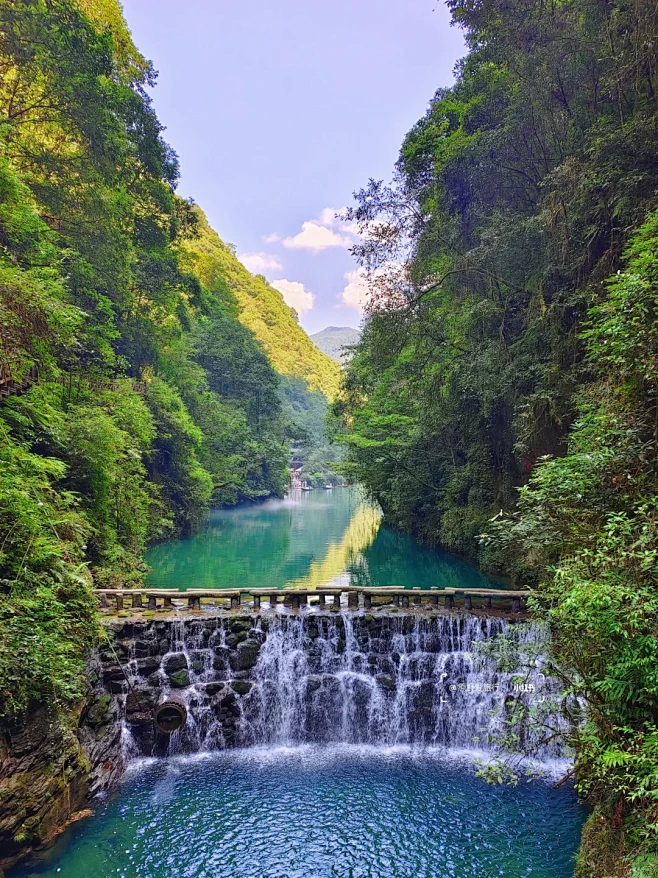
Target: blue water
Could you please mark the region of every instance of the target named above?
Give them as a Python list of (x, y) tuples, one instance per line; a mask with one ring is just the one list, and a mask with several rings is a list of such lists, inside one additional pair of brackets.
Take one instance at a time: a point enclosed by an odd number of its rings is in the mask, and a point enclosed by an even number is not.
[(541, 878), (566, 878), (573, 874), (573, 858), (585, 812), (569, 788), (554, 789), (544, 780), (513, 787), (487, 786), (452, 754), (449, 758), (430, 751), (422, 755), (407, 749), (387, 750), (364, 747), (306, 748), (288, 749), (253, 749), (174, 759), (143, 767), (131, 775), (119, 795), (100, 807), (93, 819), (75, 826), (40, 866), (11, 871), (11, 878), (34, 876), (77, 878), (310, 878)]
[(153, 568), (148, 580), (150, 586), (168, 588), (206, 588), (243, 587), (277, 588), (288, 587), (312, 588), (322, 585), (339, 585), (429, 587), (495, 587), (499, 584), (462, 559), (445, 552), (421, 546), (410, 536), (396, 532), (382, 524), (380, 511), (365, 500), (360, 489), (338, 488), (332, 491), (315, 490), (307, 494), (299, 491), (284, 500), (275, 500), (212, 512), (206, 525), (191, 537), (160, 544), (148, 550), (146, 561)]

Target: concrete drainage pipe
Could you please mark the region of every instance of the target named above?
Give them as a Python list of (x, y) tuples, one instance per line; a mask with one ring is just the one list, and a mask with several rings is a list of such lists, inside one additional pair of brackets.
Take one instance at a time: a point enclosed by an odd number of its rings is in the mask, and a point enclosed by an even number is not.
[(160, 731), (166, 734), (171, 734), (184, 726), (187, 720), (187, 708), (183, 700), (171, 696), (156, 707), (154, 718), (156, 726)]

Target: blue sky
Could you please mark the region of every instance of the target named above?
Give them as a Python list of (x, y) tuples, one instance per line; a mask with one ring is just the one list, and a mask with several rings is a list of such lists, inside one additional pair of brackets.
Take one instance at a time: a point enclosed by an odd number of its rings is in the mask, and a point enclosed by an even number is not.
[(298, 310), (301, 324), (311, 333), (330, 325), (359, 325), (363, 287), (348, 249), (354, 233), (335, 221), (334, 212), (351, 202), (351, 194), (370, 178), (389, 178), (405, 133), (424, 112), (435, 89), (452, 83), (454, 63), (465, 53), (461, 32), (450, 26), (448, 12), (440, 0), (277, 0), (123, 0), (125, 15), (139, 49), (160, 72), (153, 98), (168, 140), (180, 156), (182, 174), (178, 192), (198, 202), (223, 240), (233, 243), (248, 269), (265, 274)]

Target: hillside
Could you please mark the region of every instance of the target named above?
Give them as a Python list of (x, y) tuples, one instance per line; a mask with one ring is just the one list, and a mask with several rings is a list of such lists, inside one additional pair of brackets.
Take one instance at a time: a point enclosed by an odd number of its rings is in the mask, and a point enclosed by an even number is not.
[[(196, 255), (194, 272), (207, 287), (225, 281), (240, 306), (239, 319), (264, 347), (273, 368), (282, 375), (304, 379), (312, 391), (320, 390), (330, 402), (335, 397), (339, 382), (339, 372), (329, 358), (336, 360), (337, 356), (319, 345), (314, 345), (299, 324), (294, 310), (285, 304), (281, 294), (261, 276), (252, 276), (239, 261), (230, 245), (225, 245), (209, 224), (203, 211), (197, 207), (199, 237), (185, 246), (187, 250)], [(97, 25), (111, 28), (116, 60), (124, 74), (142, 73), (148, 69), (148, 64), (134, 44), (120, 6), (115, 0), (76, 0), (76, 4)], [(341, 344), (354, 344), (358, 339), (358, 332), (347, 328), (347, 332), (356, 334), (354, 340), (342, 341)]]
[(202, 210), (196, 207), (199, 236), (183, 245), (192, 258), (195, 272), (207, 288), (224, 282), (239, 304), (239, 318), (263, 346), (274, 369), (284, 376), (304, 379), (312, 391), (320, 390), (330, 402), (336, 395), (339, 384), (340, 370), (333, 360), (315, 346), (298, 322), (295, 310), (286, 305), (280, 292), (275, 289), (260, 275), (254, 276), (239, 262), (232, 248), (224, 243), (210, 226)]
[[(390, 185), (370, 180), (346, 216), (370, 236), (354, 249), (363, 269), (385, 265), (395, 251), (410, 253), (401, 284), (381, 283), (358, 348), (347, 369), (345, 398), (336, 406), (349, 452), (345, 470), (379, 502), (389, 524), (475, 559), (492, 571), (509, 572), (515, 583), (533, 589), (533, 613), (552, 630), (548, 663), (586, 711), (586, 723), (577, 718), (567, 734), (578, 791), (595, 809), (585, 827), (576, 878), (658, 875), (658, 737), (656, 729), (658, 630), (658, 198), (658, 9), (649, 3), (545, 3), (540, 0), (450, 0), (448, 4), (471, 49), (451, 88), (438, 90), (425, 114), (405, 137)], [(506, 716), (508, 749), (515, 749), (525, 733), (515, 736)]]
[(322, 351), (338, 363), (342, 364), (346, 353), (343, 349), (346, 346), (356, 345), (360, 338), (360, 332), (352, 327), (340, 327), (330, 326), (310, 336), (314, 344)]
[[(0, 566), (3, 641), (0, 651), (0, 717), (19, 715), (30, 703), (69, 704), (83, 694), (83, 662), (98, 633), (91, 587), (139, 585), (147, 569), (141, 557), (149, 543), (192, 531), (204, 519), (209, 507), (283, 495), (287, 483), (290, 440), (299, 432), (284, 406), (281, 377), (268, 360), (268, 354), (282, 372), (295, 370), (263, 331), (267, 351), (239, 316), (258, 312), (285, 337), (308, 380), (329, 395), (337, 385), (338, 367), (313, 346), (274, 290), (252, 279), (191, 206), (174, 193), (180, 167), (145, 90), (153, 81), (152, 69), (136, 51), (115, 0), (39, 0), (2, 5), (0, 33), (0, 112), (6, 120), (17, 107), (15, 124), (0, 129), (0, 375), (4, 384), (0, 420)], [(199, 216), (202, 237), (185, 246)]]

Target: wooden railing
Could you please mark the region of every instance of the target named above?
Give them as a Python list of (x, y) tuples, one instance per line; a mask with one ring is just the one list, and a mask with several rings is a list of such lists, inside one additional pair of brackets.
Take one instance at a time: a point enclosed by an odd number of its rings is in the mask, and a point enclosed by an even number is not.
[(9, 363), (0, 363), (0, 399), (9, 396), (23, 392), (37, 380), (38, 375), (36, 367), (30, 368), (19, 380), (12, 371)]
[(373, 599), (385, 598), (379, 605), (390, 604), (395, 607), (437, 608), (442, 599), (444, 607), (453, 608), (457, 599), (466, 611), (474, 609), (474, 601), (478, 602), (481, 608), (491, 609), (495, 600), (510, 603), (513, 613), (521, 611), (530, 592), (521, 590), (435, 588), (425, 589), (406, 589), (400, 586), (378, 587), (343, 586), (339, 587), (321, 587), (310, 590), (289, 588), (277, 589), (190, 589), (183, 592), (171, 589), (144, 588), (130, 589), (99, 589), (95, 591), (102, 608), (108, 608), (111, 600), (117, 611), (125, 610), (127, 600), (131, 609), (157, 610), (160, 600), (164, 609), (180, 609), (201, 610), (203, 600), (213, 600), (212, 608), (217, 609), (218, 601), (222, 604), (221, 608), (260, 610), (263, 597), (268, 601), (272, 610), (281, 602), (294, 610), (314, 602), (320, 607), (326, 607), (328, 597), (334, 610), (342, 607), (342, 595), (346, 595), (348, 609), (362, 609), (369, 610), (373, 607)]

